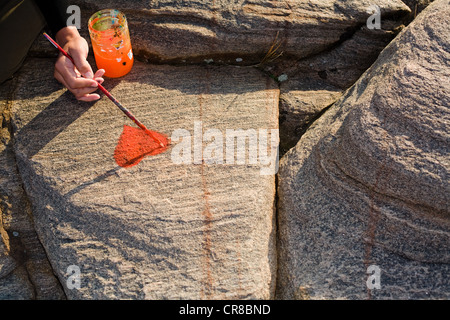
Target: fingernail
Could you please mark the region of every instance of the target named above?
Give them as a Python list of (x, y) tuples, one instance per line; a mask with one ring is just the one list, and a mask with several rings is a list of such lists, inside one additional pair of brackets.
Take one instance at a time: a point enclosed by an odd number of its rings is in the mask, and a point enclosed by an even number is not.
[(96, 87), (99, 85), (97, 84), (99, 83), (95, 82), (91, 84), (91, 87)]
[(85, 75), (86, 78), (91, 79), (93, 78), (93, 73), (89, 71), (89, 73), (88, 71)]

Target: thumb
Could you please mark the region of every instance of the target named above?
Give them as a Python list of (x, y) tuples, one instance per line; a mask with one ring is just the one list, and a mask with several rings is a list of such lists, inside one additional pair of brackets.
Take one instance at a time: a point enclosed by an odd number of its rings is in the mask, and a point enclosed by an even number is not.
[(93, 75), (93, 71), (84, 54), (78, 50), (72, 50), (71, 55), (75, 63), (75, 65), (78, 70), (83, 76), (84, 77), (89, 79), (93, 79), (94, 73)]

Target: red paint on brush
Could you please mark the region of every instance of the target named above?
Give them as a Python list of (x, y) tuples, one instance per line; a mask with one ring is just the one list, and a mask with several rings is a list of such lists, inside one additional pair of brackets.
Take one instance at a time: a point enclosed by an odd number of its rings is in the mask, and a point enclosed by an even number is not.
[[(153, 131), (147, 132), (141, 129), (124, 125), (123, 131), (120, 137), (114, 152), (114, 158), (117, 164), (122, 167), (131, 167), (138, 164), (144, 157), (159, 154), (167, 150), (170, 141), (166, 136), (160, 133)], [(161, 142), (164, 146), (163, 148), (159, 142)]]

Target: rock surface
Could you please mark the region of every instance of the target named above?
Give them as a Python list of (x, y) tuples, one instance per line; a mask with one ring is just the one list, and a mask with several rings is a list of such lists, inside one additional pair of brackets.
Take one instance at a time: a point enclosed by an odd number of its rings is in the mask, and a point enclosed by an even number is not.
[(424, 9), (432, 2), (435, 0), (401, 0), (411, 9), (411, 13), (413, 16), (414, 17)]
[[(283, 55), (297, 58), (303, 58), (332, 48), (363, 26), (370, 15), (367, 10), (374, 2), (370, 0), (354, 0), (348, 1), (326, 0), (311, 0), (282, 1), (260, 0), (243, 1), (217, 0), (213, 1), (205, 0), (192, 1), (184, 3), (176, 0), (129, 1), (95, 0), (81, 0), (73, 2), (80, 6), (82, 17), (82, 35), (89, 37), (85, 27), (90, 16), (98, 10), (106, 8), (117, 8), (127, 15), (135, 55), (152, 62), (179, 62), (185, 60), (196, 62), (212, 59), (216, 62), (236, 63), (236, 57), (243, 60), (237, 64), (252, 64), (262, 62), (275, 40), (281, 44), (279, 50)], [(409, 13), (410, 9), (401, 0), (382, 0), (377, 2), (386, 21), (390, 20), (394, 16), (401, 16)], [(368, 43), (379, 36), (375, 33), (368, 33)], [(393, 37), (388, 35), (389, 41)]]
[[(448, 159), (450, 88), (449, 78), (450, 42), (448, 17), (450, 10), (448, 1), (435, 1), (416, 18), (381, 54), (375, 63), (302, 137), (296, 147), (290, 150), (280, 162), (278, 195), (279, 253), (279, 265), (277, 283), (277, 296), (282, 299), (355, 299), (378, 298), (407, 299), (450, 298), (449, 266), (450, 260), (449, 163)], [(378, 267), (380, 271), (378, 280), (374, 280), (370, 265)], [(380, 289), (371, 286), (379, 280)]]
[[(284, 159), (278, 203), (281, 212), (279, 241), (281, 258), (277, 297), (294, 298), (448, 297), (446, 251), (436, 265), (439, 244), (448, 249), (448, 219), (441, 219), (436, 207), (443, 204), (444, 193), (434, 196), (435, 190), (448, 190), (448, 181), (439, 177), (439, 153), (432, 149), (444, 140), (421, 137), (438, 129), (423, 130), (410, 136), (404, 122), (413, 127), (418, 123), (402, 108), (395, 113), (385, 105), (404, 106), (403, 89), (408, 97), (419, 81), (402, 84), (417, 64), (405, 67), (390, 90), (377, 70), (387, 70), (400, 59), (405, 66), (411, 46), (395, 42), (380, 61), (335, 107), (325, 111), (375, 60), (380, 52), (431, 0), (404, 0), (410, 9), (398, 0), (376, 1), (382, 11), (381, 30), (370, 30), (365, 27), (372, 1), (268, 1), (192, 1), (188, 3), (170, 0), (134, 1), (84, 0), (71, 2), (82, 7), (82, 36), (89, 38), (86, 26), (90, 13), (110, 6), (123, 10), (129, 19), (135, 57), (141, 61), (176, 64), (180, 67), (139, 63), (125, 79), (107, 80), (105, 86), (150, 127), (170, 135), (178, 129), (191, 136), (201, 122), (202, 133), (223, 133), (230, 128), (277, 128), (278, 110), (282, 154), (291, 148), (313, 122), (306, 138)], [(124, 169), (114, 163), (113, 153), (123, 125), (131, 123), (106, 97), (92, 105), (77, 102), (52, 77), (53, 62), (58, 53), (43, 36), (37, 38), (29, 53), (30, 58), (19, 76), (0, 87), (1, 134), (0, 157), (0, 299), (54, 299), (273, 298), (277, 267), (274, 239), (274, 176), (270, 169), (267, 177), (258, 165), (214, 164), (199, 156), (192, 136), (194, 163), (174, 164), (173, 153), (181, 144), (176, 135), (173, 149), (156, 156), (148, 156), (135, 167)], [(372, 99), (380, 101), (381, 108), (393, 121), (375, 118), (386, 132), (380, 139), (371, 114), (352, 111)], [(415, 53), (421, 42), (434, 48), (449, 44), (435, 28), (426, 28), (433, 40), (437, 33), (437, 46), (415, 29), (408, 31)], [(380, 266), (382, 291), (366, 289), (367, 270), (371, 263)], [(81, 288), (70, 289), (76, 268), (80, 270)], [(417, 99), (419, 106), (436, 95), (437, 89)], [(255, 66), (280, 83), (276, 83), (248, 65)], [(216, 144), (203, 140), (204, 153)], [(430, 250), (418, 248), (419, 237)], [(393, 169), (384, 176), (380, 174), (394, 162)], [(340, 218), (325, 219), (329, 213), (338, 213)], [(402, 181), (408, 181), (403, 189), (396, 187)], [(434, 210), (439, 223), (429, 217)], [(433, 85), (437, 78), (423, 78)], [(407, 229), (418, 227), (415, 235)], [(319, 162), (325, 169), (316, 169)]]
[(38, 239), (31, 220), (31, 210), (29, 201), (23, 189), (22, 181), (17, 169), (12, 144), (11, 129), (9, 125), (11, 113), (11, 102), (14, 98), (14, 81), (9, 81), (0, 87), (0, 120), (1, 125), (0, 162), (0, 271), (0, 299), (64, 299), (62, 288), (54, 275), (44, 250)]
[[(320, 111), (331, 103), (323, 105), (311, 90), (310, 84), (303, 88), (296, 86), (303, 82), (317, 82), (319, 87), (324, 86), (324, 90), (341, 91), (351, 86), (375, 60), (378, 54), (395, 36), (410, 10), (402, 1), (378, 1), (382, 16), (381, 30), (369, 30), (366, 26), (366, 21), (371, 14), (369, 7), (374, 4), (369, 1), (221, 1), (194, 1), (188, 5), (175, 1), (138, 1), (130, 2), (84, 0), (76, 2), (81, 8), (82, 18), (81, 25), (86, 26), (90, 15), (100, 9), (114, 7), (124, 11), (127, 15), (133, 42), (134, 53), (137, 58), (148, 62), (179, 63), (204, 63), (246, 65), (255, 65), (264, 69), (275, 78), (285, 75), (294, 80), (292, 85), (286, 85), (282, 94), (280, 128), (283, 137), (282, 154), (296, 143), (304, 131), (305, 124), (320, 115)], [(40, 36), (30, 51), (31, 55), (38, 57), (56, 55), (55, 50)], [(304, 98), (315, 103), (290, 104), (290, 102)], [(83, 27), (80, 31), (82, 35), (89, 39), (87, 28)], [(292, 99), (299, 91), (303, 92), (298, 98)], [(318, 95), (323, 96), (322, 88)], [(288, 87), (294, 88), (290, 93)]]
[(319, 79), (312, 79), (304, 76), (294, 79), (290, 79), (280, 85), (279, 123), (280, 127), (280, 155), (282, 155), (290, 149), (295, 146), (299, 139), (309, 126), (321, 113), (325, 109), (335, 102), (342, 95), (342, 90), (336, 87), (330, 85)]
[[(194, 163), (178, 164), (172, 159), (177, 142), (165, 153), (146, 158), (132, 168), (121, 168), (114, 162), (113, 153), (124, 124), (132, 124), (107, 97), (91, 105), (77, 101), (52, 78), (52, 59), (30, 59), (18, 79), (16, 98), (12, 105), (15, 153), (19, 170), (32, 205), (35, 228), (68, 299), (196, 299), (255, 298), (268, 299), (273, 297), (276, 265), (274, 246), (275, 229), (274, 218), (275, 174), (261, 175), (260, 164), (215, 164), (193, 158)], [(178, 129), (186, 130), (183, 140), (192, 137), (192, 153), (197, 154), (194, 133), (200, 122), (205, 134), (211, 128), (225, 134), (226, 129), (277, 129), (279, 91), (276, 82), (254, 68), (222, 67), (183, 67), (147, 65), (137, 61), (132, 72), (119, 80), (108, 79), (104, 85), (146, 125), (169, 136)], [(73, 288), (73, 268), (80, 268), (80, 288)], [(202, 147), (212, 144), (205, 140)]]

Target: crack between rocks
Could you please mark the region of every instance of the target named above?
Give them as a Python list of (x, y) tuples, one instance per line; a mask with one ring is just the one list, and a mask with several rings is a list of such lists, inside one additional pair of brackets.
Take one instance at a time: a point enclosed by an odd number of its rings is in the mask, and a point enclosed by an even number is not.
[(274, 285), (273, 294), (273, 300), (277, 300), (278, 294), (278, 289), (277, 291), (278, 286), (277, 284), (279, 276), (278, 274), (279, 270), (279, 263), (280, 259), (279, 256), (280, 252), (279, 247), (279, 243), (280, 243), (278, 239), (279, 233), (279, 224), (278, 211), (279, 195), (278, 191), (279, 179), (278, 174), (279, 173), (275, 174), (275, 185), (274, 206), (274, 210), (275, 218), (274, 216), (275, 224), (275, 242), (274, 246), (276, 259), (276, 264), (274, 272), (275, 276), (274, 275), (275, 279), (273, 279), (273, 287)]

